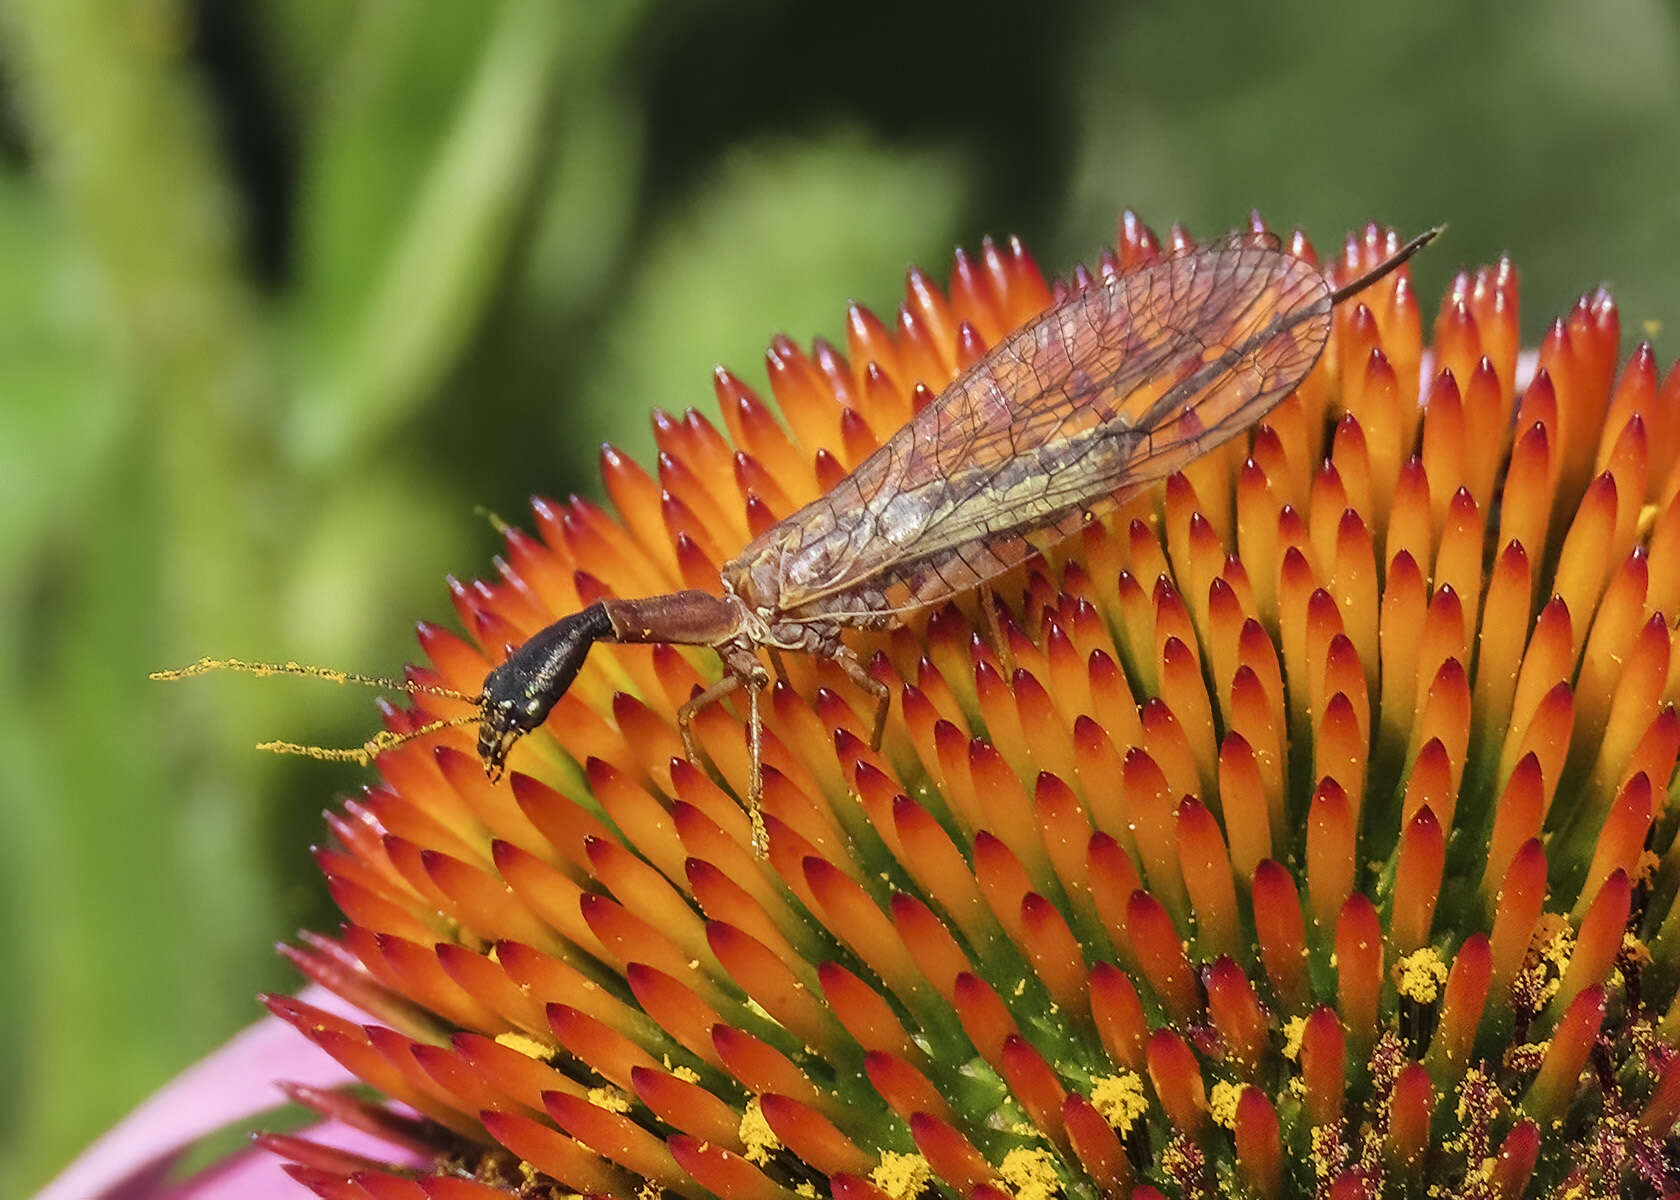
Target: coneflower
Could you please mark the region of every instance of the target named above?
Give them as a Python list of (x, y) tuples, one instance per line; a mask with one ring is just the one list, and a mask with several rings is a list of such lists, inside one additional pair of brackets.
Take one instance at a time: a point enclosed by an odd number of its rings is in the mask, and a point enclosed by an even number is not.
[[(673, 714), (719, 667), (708, 650), (604, 645), (497, 785), (484, 779), (468, 730), (448, 730), (382, 754), (378, 782), (331, 814), (319, 862), (347, 923), (287, 949), (300, 971), (365, 1014), (351, 1018), (280, 996), (269, 1007), (381, 1096), (299, 1089), (303, 1102), (403, 1147), (401, 1170), (292, 1137), (268, 1139), (301, 1183), (333, 1200), (652, 1194), (899, 1200), (930, 1190), (988, 1200), (1061, 1196), (1639, 1196), (1678, 1188), (1680, 919), (1670, 791), (1680, 739), (1672, 617), (1680, 611), (1680, 371), (1661, 381), (1649, 345), (1618, 367), (1618, 314), (1607, 292), (1591, 293), (1520, 355), (1516, 271), (1506, 261), (1454, 278), (1426, 348), (1419, 305), (1403, 272), (1341, 307), (1320, 365), (1262, 426), (1105, 517), (997, 587), (995, 622), (973, 598), (854, 645), (893, 697), (884, 743), (870, 748), (868, 699), (833, 665), (791, 655), (765, 706), (763, 858), (742, 807), (750, 768), (739, 712), (715, 705), (695, 721), (704, 761), (685, 758)], [(947, 291), (914, 269), (892, 320), (851, 307), (845, 347), (774, 340), (767, 357), (773, 406), (721, 368), (714, 384), (723, 419), (655, 413), (656, 468), (602, 450), (606, 507), (534, 501), (534, 533), (512, 528), (492, 579), (451, 587), (464, 635), (424, 623), (416, 680), (474, 693), (505, 647), (598, 598), (718, 586), (718, 568), (754, 535), (834, 484), (985, 348), (1091, 275), (1048, 284), (1018, 242), (956, 255)], [(1096, 272), (1127, 271), (1173, 249), (1128, 213)], [(1373, 226), (1348, 240), (1326, 271), (1345, 281), (1396, 250), (1399, 239)], [(455, 711), (423, 696), (385, 719), (397, 734)]]

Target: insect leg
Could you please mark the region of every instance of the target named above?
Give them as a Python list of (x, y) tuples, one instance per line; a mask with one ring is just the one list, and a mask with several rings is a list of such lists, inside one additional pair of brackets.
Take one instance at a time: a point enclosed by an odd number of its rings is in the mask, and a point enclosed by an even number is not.
[(725, 671), (724, 676), (680, 707), (676, 715), (686, 754), (691, 761), (699, 762), (699, 748), (693, 737), (692, 722), (695, 714), (703, 708), (728, 696), (744, 686), (748, 692), (748, 733), (750, 760), (747, 807), (752, 826), (752, 840), (755, 853), (762, 859), (768, 852), (768, 835), (762, 812), (762, 750), (763, 726), (759, 699), (768, 682), (768, 674), (750, 650), (724, 649)]
[(872, 724), (870, 743), (872, 749), (879, 749), (890, 705), (890, 690), (887, 685), (871, 676), (852, 650), (841, 644), (834, 655), (834, 660), (852, 681), (875, 699), (875, 712)]
[(751, 763), (748, 802), (748, 812), (752, 828), (752, 842), (755, 855), (761, 859), (768, 856), (768, 833), (762, 810), (763, 783), (762, 774), (762, 744), (763, 728), (760, 707), (760, 697), (766, 682), (760, 675), (746, 680), (749, 702), (749, 744)]
[(733, 672), (727, 672), (724, 676), (682, 705), (677, 711), (677, 723), (687, 757), (693, 762), (700, 762), (700, 752), (693, 735), (692, 722), (695, 714), (708, 705), (726, 698), (742, 685), (742, 678)]
[(1015, 666), (1011, 649), (1003, 633), (997, 610), (996, 594), (990, 586), (981, 585), (977, 598), (987, 637), (997, 654), (1006, 678), (1013, 676)]

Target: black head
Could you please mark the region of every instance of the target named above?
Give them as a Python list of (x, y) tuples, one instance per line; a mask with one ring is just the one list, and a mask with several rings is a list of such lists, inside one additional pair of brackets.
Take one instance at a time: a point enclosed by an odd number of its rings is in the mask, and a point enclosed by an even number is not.
[(578, 674), (594, 641), (613, 632), (603, 605), (597, 603), (541, 630), (511, 652), (506, 660), (486, 675), (479, 698), (480, 716), (478, 750), (488, 776), (493, 780), (500, 777), (509, 751), (519, 738), (540, 726)]

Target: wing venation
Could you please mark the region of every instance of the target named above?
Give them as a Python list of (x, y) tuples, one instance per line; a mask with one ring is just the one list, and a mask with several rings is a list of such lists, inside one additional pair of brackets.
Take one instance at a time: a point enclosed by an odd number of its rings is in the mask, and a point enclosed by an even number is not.
[(1331, 329), (1331, 285), (1312, 264), (1283, 252), (1273, 240), (1242, 234), (1091, 285), (1001, 341), (835, 488), (757, 538), (724, 572), (738, 593), (792, 621), (855, 618), (931, 605), (1009, 570), (1034, 552), (1034, 542), (1072, 532), (1087, 514), (1170, 474), (1258, 421), (1307, 374), (1324, 348)]

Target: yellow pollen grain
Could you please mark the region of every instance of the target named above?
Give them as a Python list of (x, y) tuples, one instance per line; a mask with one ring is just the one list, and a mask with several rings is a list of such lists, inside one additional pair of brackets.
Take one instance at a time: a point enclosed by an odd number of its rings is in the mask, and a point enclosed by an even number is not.
[(1538, 1070), (1550, 1045), (1550, 1041), (1541, 1041), (1518, 1044), (1507, 1047), (1502, 1057), (1503, 1065), (1509, 1070), (1524, 1074)]
[(1455, 1107), (1455, 1118), (1460, 1125), (1466, 1125), (1471, 1117), (1470, 1106), (1474, 1097), (1494, 1105), (1493, 1111), (1477, 1115), (1477, 1119), (1489, 1119), (1499, 1116), (1507, 1107), (1504, 1095), (1481, 1067), (1472, 1067), (1467, 1071), (1458, 1091), (1458, 1102)]
[(518, 1034), (512, 1030), (507, 1030), (506, 1034), (496, 1034), (496, 1045), (506, 1045), (507, 1049), (514, 1050), (531, 1059), (541, 1062), (550, 1062), (558, 1048), (535, 1039), (528, 1034)]
[(631, 1105), (629, 1100), (619, 1089), (612, 1087), (597, 1087), (589, 1089), (586, 1095), (588, 1102), (597, 1107), (610, 1112), (623, 1113), (630, 1111)]
[(1398, 992), (1420, 1004), (1433, 1004), (1448, 976), (1448, 968), (1434, 947), (1423, 947), (1404, 957), (1397, 966), (1396, 977)]
[(1282, 1030), (1284, 1037), (1283, 1054), (1292, 1061), (1299, 1059), (1302, 1040), (1304, 1033), (1305, 1021), (1303, 1017), (1295, 1016), (1285, 1022)]
[(920, 1154), (907, 1154), (888, 1151), (882, 1154), (879, 1163), (870, 1173), (870, 1181), (894, 1200), (910, 1200), (932, 1181), (932, 1172), (926, 1160)]
[(497, 1044), (515, 1051), (529, 1058), (540, 1061), (547, 1061), (555, 1049), (523, 1033), (508, 1031), (498, 1034), (494, 1039)]
[(1621, 949), (1622, 955), (1632, 963), (1642, 967), (1649, 966), (1653, 960), (1650, 951), (1642, 939), (1631, 932), (1626, 932), (1623, 937)]
[(762, 1166), (769, 1163), (774, 1152), (781, 1149), (781, 1144), (763, 1115), (760, 1100), (756, 1096), (747, 1104), (739, 1122), (738, 1133), (745, 1150), (745, 1156), (754, 1164)]
[(1560, 970), (1566, 966), (1573, 951), (1574, 932), (1566, 917), (1555, 912), (1544, 912), (1537, 923), (1530, 945), (1531, 952), (1541, 961), (1551, 963)]
[(663, 1190), (659, 1185), (651, 1181), (647, 1181), (637, 1190), (638, 1200), (662, 1200)]
[(1170, 1177), (1187, 1175), (1196, 1170), (1196, 1164), (1189, 1158), (1182, 1140), (1175, 1138), (1162, 1152), (1159, 1162), (1161, 1171)]
[(800, 1182), (794, 1189), (796, 1195), (803, 1197), (807, 1200), (817, 1200), (818, 1194), (816, 1187), (811, 1181), (805, 1180)]
[(684, 1065), (677, 1065), (671, 1071), (672, 1075), (682, 1081), (694, 1084), (699, 1084), (701, 1078), (698, 1072), (691, 1067)]
[(1095, 1077), (1089, 1099), (1101, 1116), (1121, 1135), (1125, 1135), (1148, 1110), (1148, 1102), (1142, 1078), (1136, 1073), (1125, 1069), (1115, 1074)]
[(1209, 1094), (1209, 1106), (1212, 1117), (1222, 1127), (1234, 1130), (1238, 1104), (1244, 1089), (1247, 1085), (1221, 1080), (1214, 1083)]
[(1340, 1131), (1335, 1125), (1317, 1125), (1312, 1127), (1310, 1134), (1311, 1146), (1310, 1153), (1316, 1178), (1325, 1179), (1340, 1166)]
[(1019, 1147), (1006, 1154), (999, 1168), (1000, 1174), (1019, 1200), (1051, 1200), (1061, 1194), (1060, 1180), (1055, 1170), (1055, 1159), (1047, 1149), (1040, 1147)]

